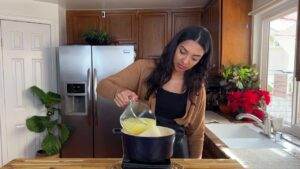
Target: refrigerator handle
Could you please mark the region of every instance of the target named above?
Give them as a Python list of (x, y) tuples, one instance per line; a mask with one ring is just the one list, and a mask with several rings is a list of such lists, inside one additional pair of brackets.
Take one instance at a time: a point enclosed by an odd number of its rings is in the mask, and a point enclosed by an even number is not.
[(94, 100), (93, 109), (95, 121), (95, 126), (98, 126), (98, 119), (97, 104), (97, 90), (96, 92), (98, 80), (97, 77), (97, 70), (98, 69), (94, 68), (93, 73), (93, 92)]
[(91, 117), (92, 106), (91, 101), (92, 103), (91, 92), (91, 80), (92, 82), (91, 76), (91, 72), (90, 67), (87, 71), (87, 117), (88, 125), (91, 126), (92, 124), (92, 115)]

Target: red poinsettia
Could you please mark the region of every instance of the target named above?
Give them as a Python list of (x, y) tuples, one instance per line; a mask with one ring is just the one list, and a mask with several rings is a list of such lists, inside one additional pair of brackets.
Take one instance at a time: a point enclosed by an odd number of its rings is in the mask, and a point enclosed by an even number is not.
[(232, 112), (240, 112), (249, 113), (254, 115), (263, 120), (264, 116), (264, 110), (266, 105), (269, 105), (270, 101), (270, 93), (267, 91), (259, 89), (247, 89), (249, 90), (231, 92), (227, 94), (228, 104)]

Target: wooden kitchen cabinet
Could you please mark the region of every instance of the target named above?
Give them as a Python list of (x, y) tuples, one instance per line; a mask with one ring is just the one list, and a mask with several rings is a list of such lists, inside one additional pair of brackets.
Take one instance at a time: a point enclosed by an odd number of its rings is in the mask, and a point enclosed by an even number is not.
[(211, 33), (213, 41), (213, 55), (212, 60), (213, 72), (216, 72), (219, 68), (220, 65), (241, 64), (250, 64), (251, 34), (251, 18), (248, 14), (252, 8), (252, 0), (212, 0), (206, 7), (203, 12), (202, 17), (202, 22), (204, 26), (208, 28)]
[(66, 15), (67, 17), (67, 28), (68, 44), (86, 44), (86, 43), (83, 37), (82, 38), (83, 33), (91, 29), (103, 29), (103, 21), (101, 18), (100, 12), (98, 11), (67, 11)]
[(138, 43), (139, 53), (138, 57), (141, 58), (155, 58), (160, 57), (161, 54), (164, 48), (168, 42), (168, 13), (166, 12), (142, 12), (138, 14), (139, 31), (138, 29)]
[(137, 39), (137, 26), (136, 11), (107, 11), (105, 15), (105, 18), (103, 18), (105, 27), (105, 31), (110, 35), (111, 35), (114, 41), (117, 41), (121, 43), (136, 43)]
[(159, 58), (164, 48), (176, 33), (185, 27), (193, 25), (201, 25), (201, 16), (202, 12), (200, 8), (192, 8), (190, 9), (169, 9), (153, 10), (149, 9), (127, 10), (108, 10), (104, 11), (96, 10), (85, 11), (71, 10), (67, 11), (67, 24), (68, 44), (85, 44), (82, 34), (87, 30), (91, 28), (105, 30), (108, 34), (112, 36), (113, 40), (117, 44), (134, 44), (137, 54), (137, 59), (144, 58)]
[(103, 13), (104, 11), (67, 11), (67, 21), (68, 25), (67, 29), (68, 35), (68, 44), (85, 44), (84, 40), (81, 35), (88, 30), (92, 29), (103, 30), (112, 35), (113, 41), (122, 42), (127, 42), (129, 43), (136, 42), (137, 38), (137, 28), (136, 11), (129, 12), (125, 11), (105, 11), (105, 14)]
[(221, 62), (221, 16), (221, 1), (217, 0), (212, 3), (203, 11), (202, 18), (202, 24), (210, 31), (212, 39), (213, 50), (212, 52), (211, 63), (211, 67), (210, 74), (212, 75), (216, 75), (219, 73)]
[(203, 148), (202, 157), (204, 159), (228, 159), (229, 157), (221, 150), (219, 148), (209, 136), (207, 135), (210, 135), (205, 133), (204, 138)]
[(223, 0), (222, 3), (222, 58), (221, 56), (223, 65), (236, 64), (250, 64), (251, 34), (251, 16), (248, 15), (252, 8), (252, 0), (242, 0), (244, 1), (236, 0)]
[(177, 33), (184, 28), (188, 26), (201, 26), (201, 12), (199, 9), (198, 11), (192, 12), (173, 12), (172, 15), (172, 37)]
[(213, 0), (203, 9), (202, 18), (202, 24), (210, 31), (212, 38), (213, 47), (213, 51), (211, 61), (211, 68), (208, 75), (207, 82), (207, 109), (214, 110), (216, 109), (216, 105), (215, 100), (212, 96), (216, 95), (220, 91), (219, 81), (221, 80), (220, 75), (220, 71), (221, 65), (228, 66), (232, 64), (250, 64), (251, 36), (251, 18), (248, 14), (252, 8), (252, 0)]

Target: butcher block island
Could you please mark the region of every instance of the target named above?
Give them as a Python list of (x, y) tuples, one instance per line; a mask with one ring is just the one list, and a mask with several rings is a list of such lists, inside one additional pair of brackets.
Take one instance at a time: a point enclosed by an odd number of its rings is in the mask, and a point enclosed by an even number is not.
[[(121, 163), (122, 159), (114, 158), (54, 158), (52, 159), (41, 158), (37, 159), (16, 159), (10, 162), (1, 169), (121, 169)], [(237, 161), (230, 159), (171, 159), (171, 169), (241, 169), (243, 168)]]

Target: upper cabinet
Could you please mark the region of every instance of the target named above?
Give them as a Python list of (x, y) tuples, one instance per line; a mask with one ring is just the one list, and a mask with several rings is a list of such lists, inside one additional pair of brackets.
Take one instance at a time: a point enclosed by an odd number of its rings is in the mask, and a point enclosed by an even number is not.
[(100, 11), (96, 10), (84, 11), (67, 11), (67, 20), (68, 44), (85, 44), (83, 37), (82, 39), (82, 34), (89, 29), (94, 28), (104, 30), (111, 36), (116, 43), (123, 44), (134, 44), (137, 54), (137, 58), (156, 58), (160, 56), (164, 48), (174, 35), (183, 28), (192, 25), (201, 25), (201, 9), (197, 8), (192, 9), (180, 9), (150, 10), (114, 10)]
[(144, 9), (134, 10), (112, 10), (102, 11), (98, 10), (82, 11), (67, 11), (67, 22), (68, 44), (85, 44), (82, 34), (89, 29), (99, 29), (104, 30), (111, 35), (115, 42), (121, 44), (134, 44), (137, 55), (137, 59), (142, 58), (155, 58), (160, 57), (164, 48), (176, 33), (188, 26), (206, 26), (211, 33), (213, 46), (210, 75), (219, 73), (221, 65), (240, 64), (250, 64), (251, 32), (251, 18), (248, 14), (252, 8), (252, 0), (213, 0), (203, 9), (198, 8), (188, 9), (174, 9), (148, 10)]
[(139, 34), (138, 32), (139, 38), (138, 37), (139, 52), (139, 58), (155, 58), (160, 57), (161, 54), (168, 40), (168, 13), (166, 12), (142, 12), (138, 14), (139, 30)]
[(68, 40), (68, 44), (85, 44), (85, 42), (82, 36), (85, 31), (92, 29), (102, 29), (103, 25), (103, 24), (100, 13), (99, 11), (67, 11), (67, 30)]
[(127, 42), (131, 43), (135, 43), (137, 40), (137, 25), (136, 12), (134, 11), (106, 11), (105, 13), (105, 17), (101, 18), (104, 20), (105, 26), (105, 30), (108, 34), (112, 36), (113, 40), (116, 41), (123, 43), (127, 43)]
[(173, 12), (172, 15), (172, 36), (173, 36), (177, 33), (184, 28), (188, 26), (201, 26), (201, 11), (199, 10), (200, 11), (190, 12)]
[(222, 62), (224, 65), (235, 64), (249, 64), (250, 62), (251, 36), (251, 18), (248, 14), (252, 9), (252, 0), (243, 0), (242, 2), (239, 0), (223, 0), (222, 3), (223, 8), (222, 9)]
[(217, 66), (219, 65), (242, 64), (250, 64), (251, 34), (251, 18), (248, 14), (252, 8), (252, 0), (214, 0), (203, 10), (202, 21), (203, 25), (207, 27), (210, 31), (212, 35), (213, 43), (214, 47), (212, 61), (212, 65), (215, 66), (215, 70), (218, 70)]
[(213, 3), (209, 4), (209, 6), (203, 11), (202, 18), (202, 24), (210, 31), (212, 39), (212, 43), (213, 47), (212, 56), (210, 62), (211, 60), (211, 69), (210, 73), (214, 74), (218, 74), (220, 69), (221, 61), (221, 28), (221, 1), (214, 1)]

